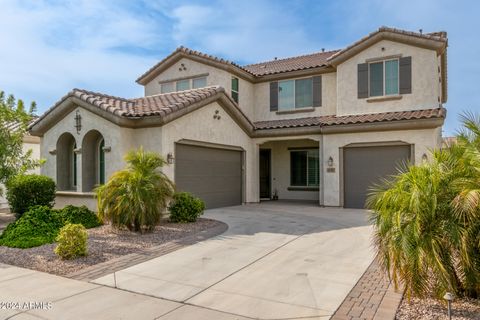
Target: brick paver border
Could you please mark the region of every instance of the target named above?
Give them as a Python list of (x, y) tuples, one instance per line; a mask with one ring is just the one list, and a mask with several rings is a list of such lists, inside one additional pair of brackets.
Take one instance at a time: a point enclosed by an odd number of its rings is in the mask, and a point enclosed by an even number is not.
[(391, 319), (395, 319), (395, 315), (402, 299), (403, 293), (395, 291), (394, 286), (379, 264), (378, 260), (376, 257), (354, 287), (350, 292), (331, 318), (333, 320), (352, 320), (361, 319), (368, 320), (373, 319), (377, 320)]
[(220, 224), (216, 226), (182, 238), (156, 246), (148, 248), (139, 252), (126, 255), (101, 263), (94, 265), (73, 273), (66, 275), (66, 277), (78, 280), (86, 281), (90, 281), (98, 278), (121, 270), (152, 259), (166, 254), (196, 243), (213, 237), (222, 234), (228, 229), (228, 224), (218, 221)]

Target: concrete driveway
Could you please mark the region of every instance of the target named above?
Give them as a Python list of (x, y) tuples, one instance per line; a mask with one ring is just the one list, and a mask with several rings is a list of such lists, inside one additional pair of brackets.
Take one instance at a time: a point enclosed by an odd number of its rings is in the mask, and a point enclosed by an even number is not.
[(206, 217), (220, 220), (229, 224), (229, 230), (222, 235), (115, 273), (95, 280), (92, 282), (151, 296), (187, 304), (167, 315), (169, 319), (190, 319), (195, 313), (188, 315), (193, 306), (219, 311), (236, 317), (240, 316), (259, 319), (329, 319), (372, 261), (374, 256), (371, 246), (371, 228), (367, 222), (365, 210), (326, 208), (301, 203), (267, 202), (264, 203), (210, 210), (206, 211)]

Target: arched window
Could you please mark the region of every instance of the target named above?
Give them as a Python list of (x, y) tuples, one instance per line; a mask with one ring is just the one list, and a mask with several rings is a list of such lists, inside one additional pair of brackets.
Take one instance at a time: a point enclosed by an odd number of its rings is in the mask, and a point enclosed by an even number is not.
[(75, 152), (76, 147), (76, 143), (75, 139), (73, 135), (69, 133), (63, 133), (57, 141), (56, 150), (56, 177), (57, 189), (61, 191), (76, 191), (77, 179), (77, 160)]
[(105, 156), (104, 147), (105, 143), (102, 134), (96, 130), (90, 130), (84, 137), (82, 143), (82, 192), (91, 192), (98, 185), (105, 183)]

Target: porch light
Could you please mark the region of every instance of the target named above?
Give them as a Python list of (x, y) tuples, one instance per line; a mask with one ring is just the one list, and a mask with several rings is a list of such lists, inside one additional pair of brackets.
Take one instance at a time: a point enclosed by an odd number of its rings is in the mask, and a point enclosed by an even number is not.
[(330, 156), (327, 162), (328, 167), (332, 167), (334, 163), (333, 158)]
[(425, 162), (428, 160), (428, 156), (424, 153), (422, 156), (422, 161)]
[(168, 164), (172, 164), (174, 163), (174, 159), (173, 152), (172, 154), (171, 152), (167, 154), (167, 162)]

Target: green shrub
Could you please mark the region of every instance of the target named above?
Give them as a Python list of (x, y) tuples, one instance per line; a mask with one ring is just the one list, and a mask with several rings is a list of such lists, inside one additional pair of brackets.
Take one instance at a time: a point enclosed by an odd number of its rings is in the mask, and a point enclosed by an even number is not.
[(141, 148), (138, 150), (129, 152), (125, 158), (127, 164), (126, 168), (113, 174), (107, 183), (97, 188), (96, 193), (98, 201), (99, 216), (103, 220), (110, 221), (114, 227), (125, 227), (130, 230), (137, 231), (152, 230), (160, 220), (162, 214), (166, 208), (167, 204), (174, 192), (174, 186), (172, 181), (163, 173), (158, 169), (166, 164), (165, 160), (158, 154), (151, 152), (146, 152)]
[(38, 246), (49, 243), (53, 243), (59, 232), (60, 228), (69, 223), (80, 224), (87, 228), (93, 228), (102, 225), (94, 213), (84, 206), (80, 207), (71, 206), (67, 206), (61, 210), (52, 209), (46, 206), (35, 206), (25, 213), (17, 220), (9, 224), (0, 236), (0, 245), (11, 247), (24, 248), (28, 248)]
[(63, 225), (62, 220), (56, 211), (46, 206), (37, 206), (32, 208), (19, 219), (9, 224), (0, 236), (0, 245), (21, 248), (28, 248), (54, 242), (59, 230)]
[(73, 224), (69, 223), (60, 229), (59, 235), (55, 238), (58, 244), (54, 251), (55, 253), (63, 259), (74, 259), (80, 256), (87, 256), (87, 243), (88, 235), (85, 227), (81, 224)]
[(201, 199), (196, 197), (189, 193), (185, 192), (181, 192), (175, 194), (172, 202), (169, 207), (170, 213), (170, 220), (173, 222), (195, 222), (200, 215), (202, 215), (205, 208), (205, 204)]
[(381, 263), (395, 284), (402, 283), (407, 297), (414, 295), (420, 297), (434, 295), (441, 299), (447, 291), (459, 296), (467, 296), (475, 298), (480, 296), (480, 134), (480, 118), (476, 117), (469, 118), (463, 117), (464, 131), (457, 138), (457, 143), (433, 152), (431, 160), (416, 166), (411, 166), (404, 172), (386, 181), (374, 189), (368, 199), (374, 230), (374, 240)]
[(42, 206), (53, 207), (54, 204), (56, 188), (55, 183), (52, 179), (46, 176), (31, 174), (26, 175), (18, 175), (14, 177), (7, 182), (7, 190), (6, 197), (9, 203), (11, 211), (16, 214), (17, 219), (30, 209), (29, 208), (37, 205)]
[(80, 224), (87, 228), (92, 228), (97, 227), (101, 225), (101, 223), (98, 217), (94, 212), (90, 210), (85, 206), (77, 207), (72, 205), (68, 205), (58, 212), (61, 217), (64, 224), (70, 223), (73, 224)]

